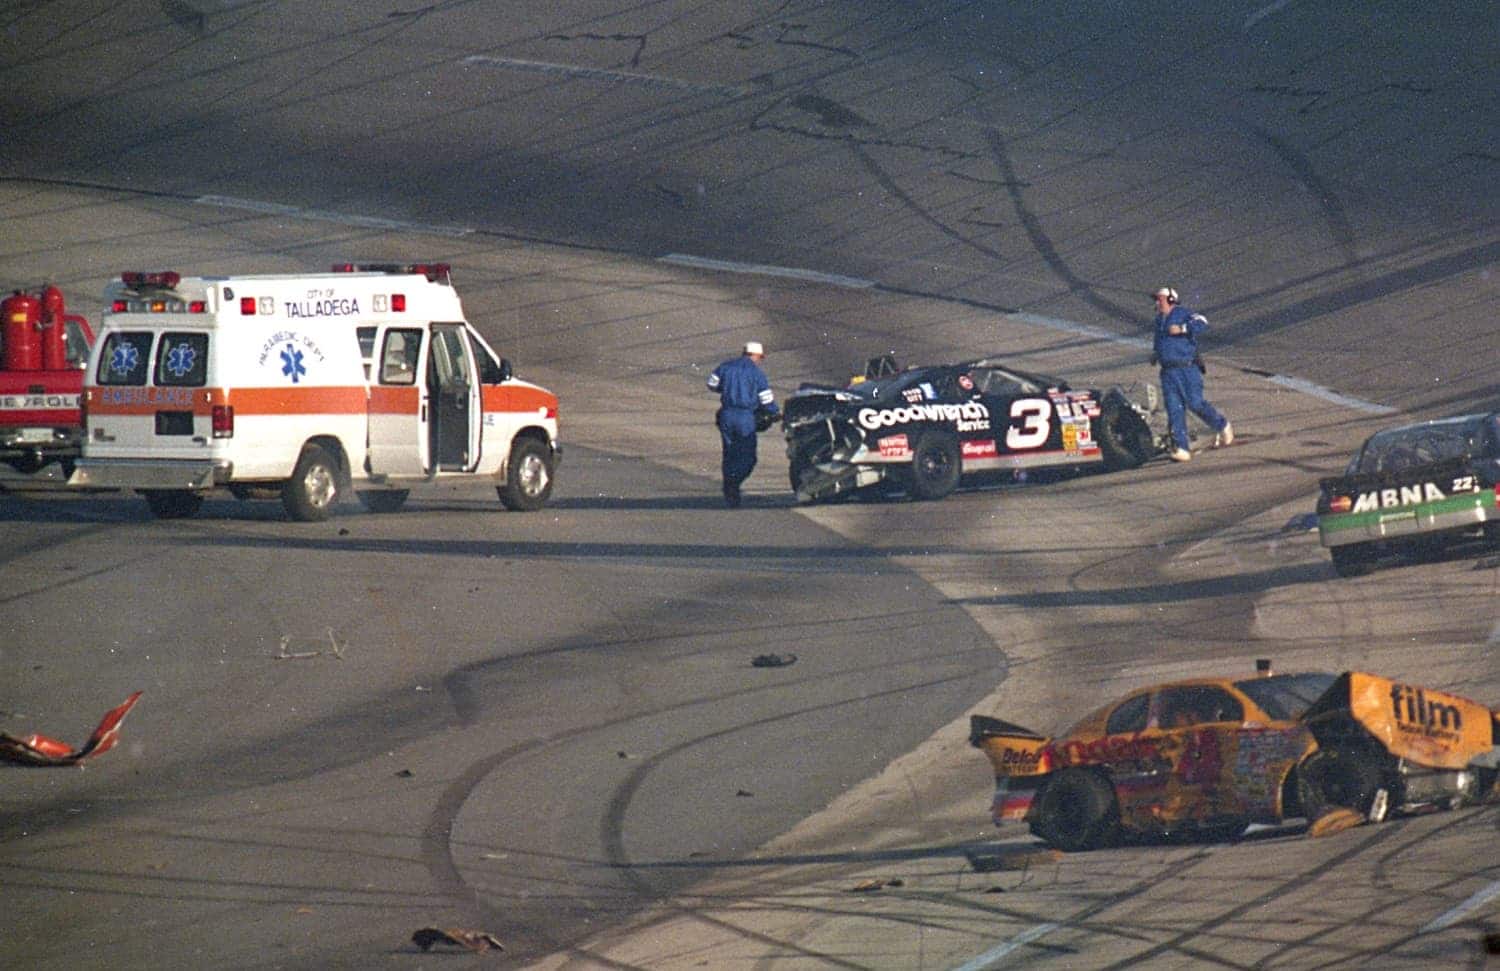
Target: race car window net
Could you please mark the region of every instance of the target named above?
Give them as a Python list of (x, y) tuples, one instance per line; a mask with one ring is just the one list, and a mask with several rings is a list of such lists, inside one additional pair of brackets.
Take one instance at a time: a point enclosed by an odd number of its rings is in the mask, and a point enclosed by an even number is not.
[(1243, 706), (1238, 699), (1220, 687), (1208, 685), (1168, 688), (1163, 690), (1158, 697), (1158, 715), (1160, 728), (1174, 728), (1225, 722), (1241, 722), (1244, 718)]
[(1306, 673), (1256, 678), (1236, 682), (1235, 686), (1275, 720), (1295, 720), (1301, 717), (1313, 703), (1326, 692), (1336, 679), (1335, 675), (1324, 673)]

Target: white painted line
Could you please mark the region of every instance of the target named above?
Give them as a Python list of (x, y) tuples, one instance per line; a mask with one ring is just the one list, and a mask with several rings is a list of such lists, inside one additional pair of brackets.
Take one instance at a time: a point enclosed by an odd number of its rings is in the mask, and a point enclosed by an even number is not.
[(447, 226), (340, 213), (325, 210), (309, 209), (288, 205), (216, 195), (204, 195), (193, 200), (196, 204), (254, 212), (265, 214), (401, 232), (415, 232), (433, 235), (466, 236), (475, 231), (470, 227)]
[(1352, 409), (1374, 415), (1385, 415), (1397, 413), (1398, 409), (1388, 406), (1366, 401), (1339, 393), (1305, 380), (1283, 375), (1269, 375), (1268, 380), (1272, 383)]
[(464, 58), (462, 63), (524, 72), (637, 85), (650, 88), (708, 94), (731, 98), (747, 96), (752, 93), (751, 89), (736, 86), (699, 83), (672, 78), (607, 69), (484, 55), (471, 55)]
[(874, 281), (796, 268), (741, 263), (673, 253), (659, 257), (659, 261), (696, 268), (743, 274), (762, 275), (796, 279), (854, 289), (865, 289), (875, 286)]
[(1040, 938), (1061, 926), (1057, 923), (1045, 923), (1034, 926), (953, 970), (956, 971), (983, 971), (994, 966), (994, 963), (1005, 957), (1014, 951)]
[(1473, 912), (1500, 896), (1500, 881), (1495, 881), (1472, 895), (1466, 900), (1433, 920), (1419, 930), (1418, 934), (1425, 934), (1445, 929), (1469, 916)]
[(1276, 0), (1276, 1), (1254, 12), (1248, 16), (1243, 25), (1243, 30), (1248, 31), (1262, 20), (1278, 12), (1291, 4), (1294, 0)]

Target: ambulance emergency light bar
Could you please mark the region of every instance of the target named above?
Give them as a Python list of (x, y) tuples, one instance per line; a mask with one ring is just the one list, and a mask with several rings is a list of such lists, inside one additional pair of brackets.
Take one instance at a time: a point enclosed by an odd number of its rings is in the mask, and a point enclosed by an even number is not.
[(336, 273), (349, 273), (368, 272), (405, 275), (423, 274), (430, 282), (450, 283), (451, 265), (443, 262), (406, 264), (388, 263), (367, 263), (363, 264), (348, 262), (333, 264), (332, 271)]
[(206, 301), (199, 299), (185, 301), (177, 297), (154, 293), (139, 295), (141, 291), (173, 291), (181, 281), (181, 275), (174, 271), (145, 272), (139, 271), (126, 271), (121, 274), (121, 281), (130, 290), (139, 294), (135, 299), (119, 298), (112, 300), (110, 310), (114, 313), (205, 313), (207, 308)]

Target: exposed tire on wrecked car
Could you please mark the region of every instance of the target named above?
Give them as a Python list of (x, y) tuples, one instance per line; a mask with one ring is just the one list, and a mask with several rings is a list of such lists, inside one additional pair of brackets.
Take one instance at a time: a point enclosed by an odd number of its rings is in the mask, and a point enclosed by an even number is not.
[(1112, 471), (1136, 468), (1151, 458), (1155, 452), (1155, 443), (1152, 430), (1145, 420), (1120, 397), (1111, 394), (1104, 401), (1097, 429), (1100, 448), (1103, 454), (1106, 468)]
[(1113, 841), (1117, 835), (1118, 807), (1113, 789), (1100, 774), (1089, 770), (1074, 768), (1063, 770), (1050, 780), (1038, 795), (1030, 828), (1032, 833), (1057, 848), (1069, 852), (1093, 849)]
[(1299, 766), (1297, 771), (1299, 798), (1305, 817), (1312, 822), (1330, 810), (1347, 809), (1377, 821), (1384, 817), (1390, 799), (1377, 800), (1380, 790), (1386, 785), (1385, 756), (1358, 748), (1333, 748), (1317, 750)]

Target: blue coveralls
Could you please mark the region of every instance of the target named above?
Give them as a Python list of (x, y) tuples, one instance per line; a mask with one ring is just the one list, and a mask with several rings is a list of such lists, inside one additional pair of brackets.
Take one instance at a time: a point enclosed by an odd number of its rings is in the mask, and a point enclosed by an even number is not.
[[(1190, 444), (1186, 422), (1186, 412), (1191, 411), (1217, 432), (1222, 431), (1229, 421), (1203, 397), (1203, 377), (1195, 364), (1198, 337), (1207, 327), (1207, 318), (1176, 305), (1166, 314), (1156, 314), (1153, 352), (1160, 365), (1160, 378), (1171, 436), (1177, 448), (1188, 452)], [(1167, 333), (1171, 326), (1184, 326), (1185, 333), (1174, 335)]]
[(726, 502), (732, 506), (739, 505), (741, 484), (749, 477), (757, 462), (757, 439), (755, 415), (756, 408), (765, 408), (774, 414), (778, 413), (774, 396), (764, 372), (747, 354), (721, 362), (707, 378), (707, 389), (720, 395), (721, 406), (716, 416), (716, 423), (721, 433), (723, 491)]

